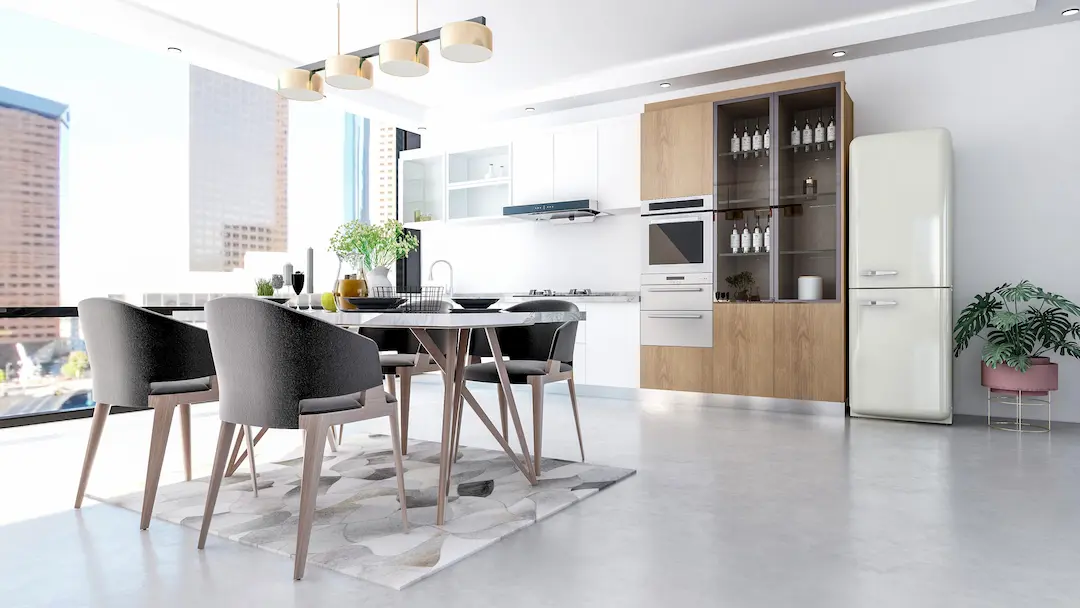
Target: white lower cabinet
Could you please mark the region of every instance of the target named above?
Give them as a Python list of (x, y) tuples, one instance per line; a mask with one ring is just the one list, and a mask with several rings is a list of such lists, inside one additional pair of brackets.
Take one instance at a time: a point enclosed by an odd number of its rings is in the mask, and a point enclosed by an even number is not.
[(638, 388), (640, 380), (639, 369), (640, 343), (640, 308), (638, 303), (590, 303), (588, 309), (588, 325), (586, 336), (587, 347), (585, 355), (588, 385)]

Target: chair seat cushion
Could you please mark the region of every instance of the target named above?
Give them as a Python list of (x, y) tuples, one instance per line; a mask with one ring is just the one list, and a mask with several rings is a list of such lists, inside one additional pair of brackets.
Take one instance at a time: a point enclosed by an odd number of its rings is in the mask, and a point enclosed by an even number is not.
[[(347, 395), (305, 399), (299, 402), (299, 414), (321, 414), (360, 408), (364, 406), (365, 392), (360, 392)], [(396, 398), (391, 394), (384, 392), (387, 403), (396, 403)]]
[(212, 383), (210, 377), (202, 378), (157, 382), (151, 382), (149, 386), (151, 395), (167, 395), (187, 393), (203, 392), (211, 390)]
[[(391, 373), (384, 370), (391, 369), (398, 367), (413, 367), (416, 363), (416, 354), (407, 354), (387, 353), (385, 354), (380, 354), (380, 363), (383, 368), (385, 373)], [(429, 362), (433, 364), (434, 360), (428, 355)]]
[[(548, 374), (548, 361), (508, 360), (505, 364), (511, 384), (527, 384), (529, 376), (540, 376)], [(465, 379), (471, 381), (493, 383), (499, 383), (498, 371), (495, 362), (486, 362), (477, 364), (467, 365), (465, 369)], [(561, 363), (560, 372), (572, 371), (572, 366), (566, 363)]]

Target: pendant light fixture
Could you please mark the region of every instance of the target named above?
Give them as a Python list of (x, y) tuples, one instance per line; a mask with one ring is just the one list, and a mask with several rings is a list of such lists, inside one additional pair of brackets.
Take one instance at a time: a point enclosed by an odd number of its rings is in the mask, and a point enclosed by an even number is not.
[(485, 61), (491, 58), (493, 53), (492, 43), (493, 37), (492, 31), (486, 25), (470, 21), (451, 22), (443, 26), (440, 33), (441, 55), (448, 60), (461, 63), (477, 63)]
[(325, 79), (326, 83), (336, 88), (352, 90), (363, 90), (371, 88), (373, 84), (373, 66), (370, 58), (363, 58), (353, 55), (341, 55), (341, 21), (340, 0), (337, 3), (337, 54), (327, 59), (325, 63)]
[(280, 70), (277, 81), (279, 95), (288, 99), (299, 101), (317, 101), (324, 98), (323, 78), (319, 73), (304, 69), (294, 68)]
[[(429, 70), (429, 49), (422, 43), (407, 39), (393, 39), (382, 43), (379, 48), (379, 64), (382, 71), (388, 74), (401, 77), (419, 77), (427, 74)], [(415, 32), (419, 35), (418, 20), (418, 0), (414, 0)]]

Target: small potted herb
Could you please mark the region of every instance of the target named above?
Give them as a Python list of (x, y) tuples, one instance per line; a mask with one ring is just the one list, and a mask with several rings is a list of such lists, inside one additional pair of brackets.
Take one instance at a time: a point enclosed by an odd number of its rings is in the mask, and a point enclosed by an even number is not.
[(749, 301), (751, 298), (750, 293), (756, 284), (752, 273), (748, 271), (743, 271), (733, 275), (726, 277), (725, 281), (733, 290), (733, 298), (737, 301)]

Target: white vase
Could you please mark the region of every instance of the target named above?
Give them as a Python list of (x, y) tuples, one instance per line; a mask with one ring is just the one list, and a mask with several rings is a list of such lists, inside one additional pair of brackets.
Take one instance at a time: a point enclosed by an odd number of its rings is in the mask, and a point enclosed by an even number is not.
[(380, 297), (383, 293), (394, 288), (388, 277), (389, 269), (386, 267), (378, 267), (367, 270), (366, 277), (369, 293), (373, 297)]

